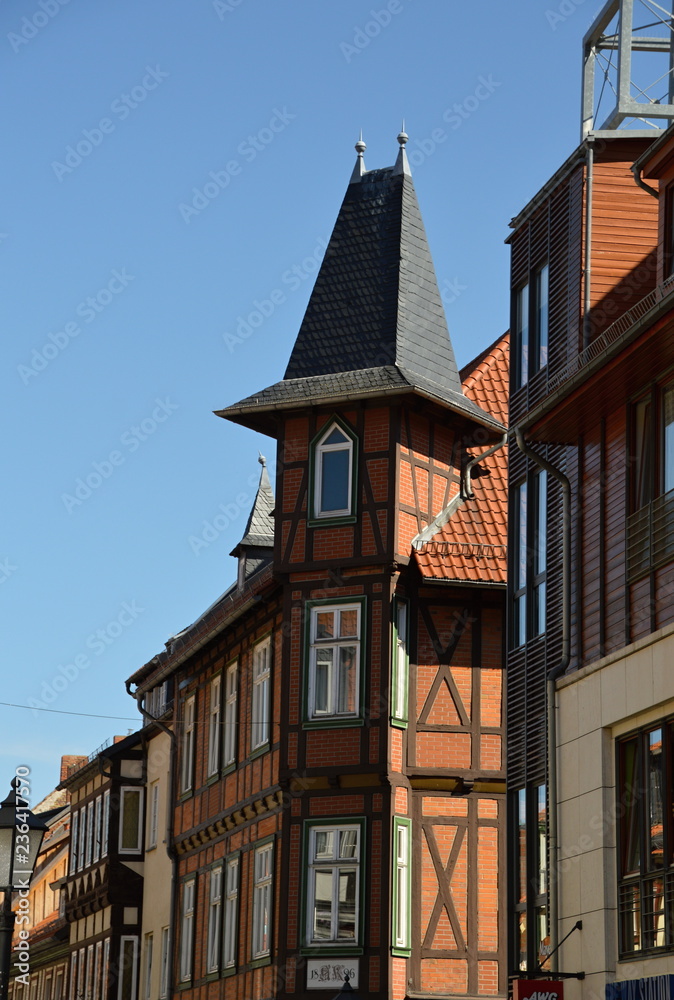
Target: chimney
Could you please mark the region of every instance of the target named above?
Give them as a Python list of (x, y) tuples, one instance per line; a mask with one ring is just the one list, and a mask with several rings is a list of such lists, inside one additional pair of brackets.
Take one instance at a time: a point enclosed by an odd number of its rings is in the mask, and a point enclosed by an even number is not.
[(88, 759), (86, 756), (74, 755), (65, 755), (61, 757), (60, 774), (60, 782), (63, 782), (68, 777), (72, 770), (76, 769), (84, 765)]

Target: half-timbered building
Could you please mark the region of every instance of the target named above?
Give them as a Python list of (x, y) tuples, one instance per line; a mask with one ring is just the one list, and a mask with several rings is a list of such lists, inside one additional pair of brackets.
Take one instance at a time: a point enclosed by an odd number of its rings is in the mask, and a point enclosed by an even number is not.
[(501, 337), (465, 370), (458, 372), (401, 134), (396, 166), (366, 171), (360, 141), (357, 162), (282, 381), (217, 413), (276, 440), (275, 500), (265, 466), (244, 537), (234, 551), (239, 567), (236, 581), (194, 625), (173, 637), (142, 673), (130, 679), (141, 702), (159, 684), (170, 683), (175, 694), (174, 799), (172, 841), (178, 858), (171, 990), (187, 997), (331, 997), (348, 981), (362, 996), (503, 996), (506, 990), (505, 937), (497, 916), (504, 899), (503, 630), (506, 534), (504, 432), (508, 370), (508, 337)]

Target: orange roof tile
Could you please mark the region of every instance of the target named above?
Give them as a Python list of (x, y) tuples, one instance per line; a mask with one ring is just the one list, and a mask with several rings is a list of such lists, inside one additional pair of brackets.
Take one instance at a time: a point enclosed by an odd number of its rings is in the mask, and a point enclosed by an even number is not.
[[(413, 553), (424, 578), (473, 583), (505, 584), (507, 569), (507, 445), (478, 464), (483, 474), (472, 478), (474, 498), (461, 504), (430, 540)], [(506, 426), (508, 416), (509, 354), (509, 333), (505, 333), (460, 372), (465, 395)]]

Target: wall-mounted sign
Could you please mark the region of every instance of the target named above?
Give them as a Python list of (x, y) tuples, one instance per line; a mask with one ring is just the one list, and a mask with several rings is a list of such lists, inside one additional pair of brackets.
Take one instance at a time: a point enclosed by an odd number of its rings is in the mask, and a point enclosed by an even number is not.
[(328, 989), (338, 992), (344, 982), (344, 977), (348, 973), (350, 984), (356, 990), (359, 984), (359, 960), (336, 959), (311, 959), (307, 961), (307, 989), (315, 990)]
[(514, 1000), (564, 1000), (564, 985), (563, 981), (544, 980), (540, 979), (534, 980), (519, 979), (514, 981), (513, 986), (513, 996)]

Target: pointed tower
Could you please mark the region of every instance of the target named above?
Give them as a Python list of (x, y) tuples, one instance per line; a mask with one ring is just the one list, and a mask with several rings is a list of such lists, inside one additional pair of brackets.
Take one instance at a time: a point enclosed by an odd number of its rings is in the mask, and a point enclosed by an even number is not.
[[(407, 995), (504, 996), (508, 984), (498, 920), (504, 822), (501, 696), (502, 596), (502, 518), (476, 514), (487, 505), (504, 503), (500, 490), (485, 486), (496, 465), (485, 463), (471, 490), (461, 488), (467, 463), (501, 440), (504, 430), (491, 388), (493, 370), (507, 368), (507, 348), (494, 349), (464, 390), (450, 341), (435, 272), (405, 152), (406, 133), (400, 132), (397, 162), (389, 168), (366, 171), (362, 137), (356, 145), (358, 157), (285, 372), (277, 383), (217, 413), (278, 441), (273, 569), (282, 591), (282, 636), (270, 668), (281, 695), (271, 717), (280, 721), (279, 743), (271, 748), (285, 795), (277, 869), (283, 918), (274, 930), (275, 996), (309, 1000), (319, 990), (339, 991), (346, 971), (360, 996), (403, 998)], [(248, 560), (266, 549), (271, 492), (262, 481), (251, 520), (235, 553)], [(495, 524), (500, 538), (486, 537)]]
[(239, 558), (238, 567), (237, 584), (239, 589), (243, 587), (248, 578), (272, 561), (274, 542), (274, 523), (273, 519), (274, 497), (267, 470), (265, 457), (260, 454), (258, 461), (262, 467), (257, 493), (246, 526), (243, 537), (229, 555)]

